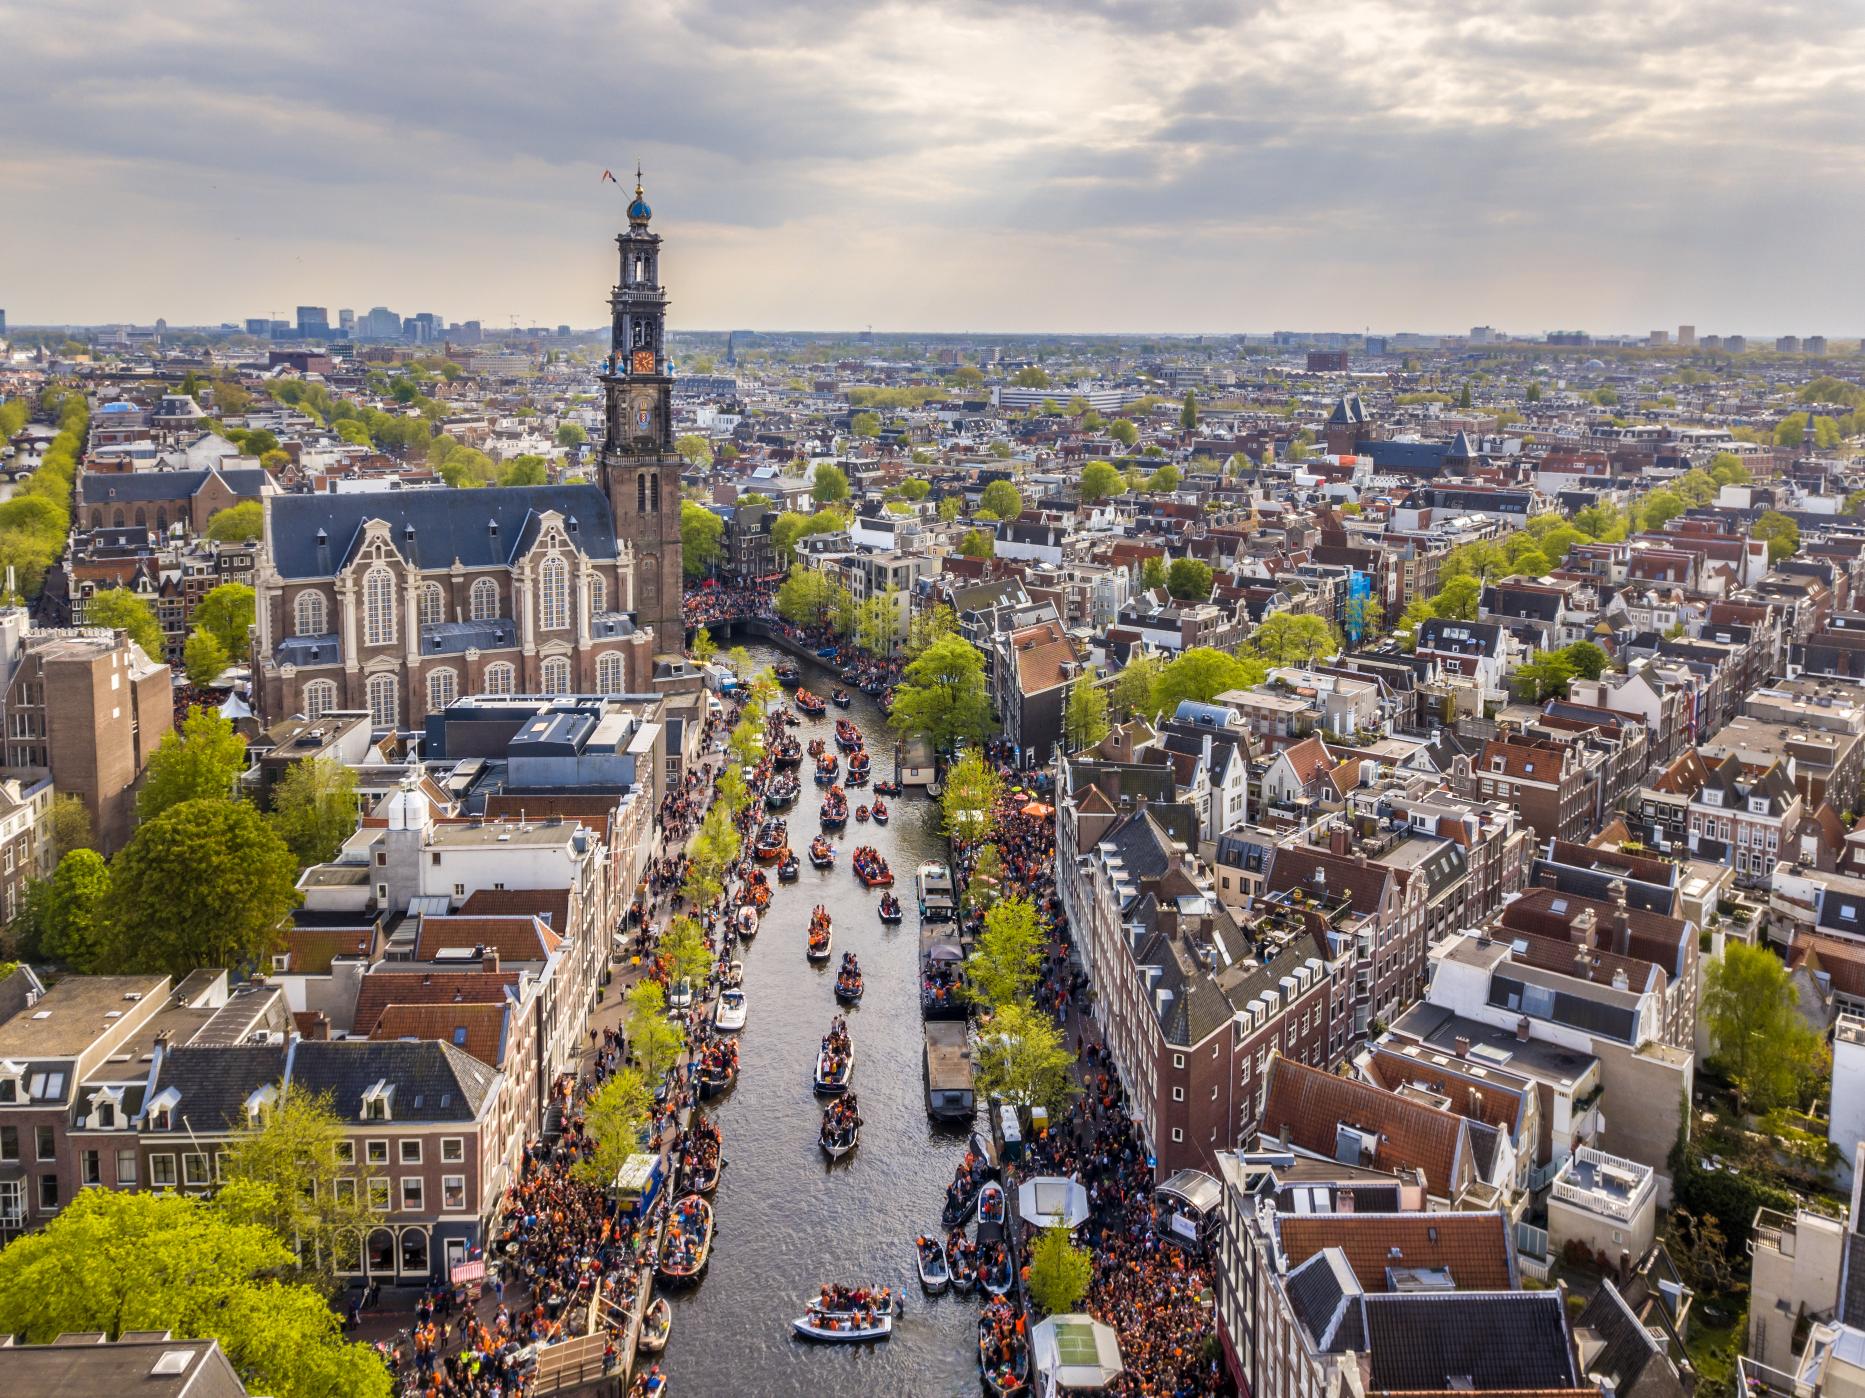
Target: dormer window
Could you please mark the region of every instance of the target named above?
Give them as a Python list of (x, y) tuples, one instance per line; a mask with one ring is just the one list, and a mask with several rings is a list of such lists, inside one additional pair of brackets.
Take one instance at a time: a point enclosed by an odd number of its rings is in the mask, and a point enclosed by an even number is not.
[(364, 1092), (362, 1100), (362, 1116), (365, 1121), (388, 1121), (392, 1119), (392, 1101), (393, 1087), (384, 1080), (379, 1080)]
[(26, 1070), (24, 1065), (10, 1061), (0, 1062), (0, 1104), (17, 1104), (24, 1100), (24, 1078)]
[(167, 1132), (172, 1130), (180, 1093), (172, 1086), (166, 1088), (149, 1103), (146, 1113), (149, 1130)]
[(88, 1124), (90, 1129), (103, 1130), (114, 1130), (124, 1124), (121, 1104), (122, 1088), (105, 1087), (92, 1094), (90, 1100), (91, 1110)]

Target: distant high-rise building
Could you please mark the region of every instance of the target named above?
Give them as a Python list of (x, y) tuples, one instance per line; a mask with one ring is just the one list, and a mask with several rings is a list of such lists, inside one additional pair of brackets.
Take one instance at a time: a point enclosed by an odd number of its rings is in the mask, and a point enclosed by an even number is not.
[[(1822, 335), (1808, 336), (1803, 342), (1803, 348), (1805, 352), (1815, 355), (1824, 355), (1827, 351), (1827, 338)], [(0, 312), (0, 333), (4, 332), (4, 315)]]
[(1368, 336), (1364, 343), (1365, 353), (1370, 356), (1384, 356), (1388, 350), (1388, 341), (1386, 336)]
[(1489, 345), (1493, 343), (1499, 338), (1498, 333), (1492, 326), (1484, 325), (1471, 327), (1468, 338), (1471, 345)]
[(402, 318), (384, 306), (376, 306), (365, 314), (358, 323), (356, 333), (358, 338), (372, 340), (384, 340), (399, 339), (402, 334)]
[(1695, 348), (1697, 344), (1697, 337), (1695, 325), (1680, 324), (1677, 329), (1677, 342), (1680, 347), (1687, 348)]
[(561, 338), (568, 338), (571, 334), (571, 327), (566, 324), (560, 324), (557, 328), (557, 335)]
[(1777, 338), (1775, 342), (1775, 351), (1785, 353), (1798, 353), (1801, 348), (1799, 337), (1792, 335), (1784, 335)]
[(350, 308), (341, 308), (338, 313), (338, 326), (345, 334), (354, 334), (356, 319), (354, 310)]
[(1664, 347), (1669, 344), (1670, 336), (1668, 331), (1655, 329), (1648, 332), (1648, 347)]
[(271, 325), (270, 318), (249, 318), (244, 322), (245, 334), (261, 337), (269, 337)]
[(1737, 334), (1725, 337), (1723, 341), (1723, 348), (1728, 352), (1734, 354), (1745, 353), (1747, 349), (1746, 336)]
[(1721, 336), (1712, 334), (1703, 337), (1701, 341), (1701, 347), (1709, 351), (1716, 351), (1723, 348), (1723, 341)]
[(330, 327), (327, 307), (301, 306), (296, 307), (297, 333), (300, 338), (314, 338), (328, 336)]
[(4, 308), (0, 308), (0, 337), (6, 334), (6, 317)]

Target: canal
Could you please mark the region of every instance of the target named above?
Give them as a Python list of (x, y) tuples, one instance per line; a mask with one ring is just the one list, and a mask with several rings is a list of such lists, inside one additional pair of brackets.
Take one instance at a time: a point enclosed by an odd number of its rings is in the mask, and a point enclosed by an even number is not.
[[(957, 1395), (978, 1393), (975, 1300), (925, 1297), (917, 1286), (912, 1239), (937, 1229), (944, 1192), (964, 1151), (964, 1134), (933, 1128), (924, 1106), (913, 873), (921, 862), (946, 857), (935, 802), (910, 792), (888, 802), (894, 816), (886, 828), (853, 819), (834, 841), (839, 856), (833, 870), (817, 871), (804, 859), (799, 882), (778, 886), (759, 933), (743, 956), (749, 1005), (739, 1081), (715, 1109), (727, 1165), (714, 1202), (719, 1232), (706, 1279), (691, 1293), (669, 1292), (675, 1323), (663, 1364), (673, 1395)], [(850, 949), (860, 958), (865, 997), (847, 1013), (855, 1057), (853, 1085), (864, 1122), (859, 1149), (833, 1167), (816, 1145), (822, 1104), (811, 1088), (817, 1048), (838, 1010), (833, 994), (835, 968)], [(905, 1290), (907, 1309), (889, 1341), (863, 1346), (813, 1345), (793, 1338), (791, 1323), (821, 1282), (892, 1284)], [(804, 744), (817, 735), (832, 743), (835, 717), (847, 716), (864, 730), (876, 780), (894, 774), (893, 743), (878, 702), (856, 691), (850, 711), (835, 710), (792, 730)], [(878, 848), (889, 862), (907, 915), (899, 925), (884, 928), (877, 916), (879, 893), (864, 890), (850, 869), (850, 852), (864, 842)], [(805, 758), (802, 796), (787, 814), (791, 844), (801, 858), (817, 829), (820, 794)], [(810, 911), (821, 902), (833, 915), (833, 957), (820, 968), (805, 961), (805, 930)], [(833, 681), (828, 672), (805, 665), (805, 684), (826, 697)], [(749, 646), (759, 665), (786, 658), (772, 646)], [(850, 789), (850, 807), (873, 802), (871, 788)]]

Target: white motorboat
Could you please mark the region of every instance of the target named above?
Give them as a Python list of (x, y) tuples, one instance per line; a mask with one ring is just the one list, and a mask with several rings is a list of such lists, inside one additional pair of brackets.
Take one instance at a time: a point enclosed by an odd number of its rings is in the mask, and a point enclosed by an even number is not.
[(943, 1242), (935, 1237), (921, 1237), (916, 1242), (916, 1264), (923, 1289), (930, 1295), (939, 1295), (946, 1291), (951, 1279)]
[(979, 1191), (976, 1208), (976, 1215), (980, 1224), (1003, 1225), (1005, 1218), (1005, 1196), (1002, 1186), (995, 1181), (989, 1181)]
[(671, 1307), (664, 1296), (655, 1299), (648, 1309), (643, 1319), (637, 1346), (642, 1353), (657, 1354), (663, 1351), (669, 1339), (672, 1321)]
[(748, 1016), (748, 1004), (746, 995), (742, 988), (733, 987), (721, 991), (715, 1007), (714, 1020), (715, 1028), (721, 1032), (736, 1032), (745, 1026)]
[(846, 1343), (885, 1340), (891, 1336), (894, 1318), (891, 1314), (859, 1318), (849, 1315), (834, 1315), (812, 1312), (793, 1321), (793, 1327), (800, 1337), (821, 1342)]

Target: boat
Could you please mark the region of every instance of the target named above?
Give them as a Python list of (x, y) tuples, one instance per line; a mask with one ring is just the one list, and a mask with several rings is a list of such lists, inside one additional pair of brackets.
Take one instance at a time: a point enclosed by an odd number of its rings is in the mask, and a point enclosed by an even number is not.
[(803, 755), (802, 745), (794, 738), (786, 735), (778, 740), (770, 750), (770, 757), (774, 770), (783, 771), (795, 769), (800, 766)]
[(834, 742), (842, 750), (851, 752), (863, 746), (863, 737), (860, 729), (850, 720), (839, 718), (835, 721)]
[(857, 749), (848, 756), (848, 784), (859, 785), (867, 783), (870, 775), (871, 762), (865, 749)]
[(858, 805), (855, 809), (855, 816), (858, 822), (865, 822), (869, 819), (870, 813), (870, 807), (864, 804)]
[(706, 1268), (714, 1233), (713, 1211), (710, 1203), (701, 1195), (689, 1194), (678, 1201), (669, 1217), (661, 1242), (656, 1274), (666, 1284), (690, 1284), (700, 1279)]
[(946, 1243), (946, 1254), (951, 1289), (956, 1294), (969, 1293), (976, 1283), (976, 1244), (969, 1241), (961, 1228), (951, 1231)]
[(838, 1343), (854, 1343), (883, 1340), (890, 1337), (895, 1317), (895, 1304), (890, 1301), (884, 1309), (869, 1307), (846, 1311), (828, 1311), (813, 1302), (803, 1315), (793, 1321), (793, 1329), (800, 1337), (821, 1342)]
[(979, 1319), (979, 1361), (981, 1378), (985, 1391), (995, 1398), (1004, 1398), (1027, 1393), (1029, 1382), (1030, 1354), (1026, 1338), (1019, 1325), (1015, 1308), (1001, 1297), (986, 1307)]
[(852, 697), (846, 689), (838, 686), (831, 691), (830, 700), (837, 708), (848, 709), (852, 704)]
[(742, 988), (733, 987), (722, 990), (715, 1006), (714, 1027), (721, 1033), (737, 1032), (745, 1026), (748, 1016), (748, 1001)]
[(944, 1246), (938, 1238), (922, 1236), (916, 1240), (916, 1264), (922, 1287), (930, 1295), (941, 1295), (948, 1287), (951, 1279)]
[(832, 868), (835, 861), (835, 850), (823, 835), (819, 834), (811, 842), (808, 848), (809, 859), (813, 867), (820, 869)]
[(874, 782), (872, 789), (878, 796), (897, 797), (902, 794), (902, 787), (898, 780), (889, 780)]
[(1003, 1296), (1009, 1291), (1013, 1281), (1013, 1274), (1008, 1249), (1002, 1240), (979, 1244), (978, 1285), (982, 1290), (994, 1296)]
[(831, 955), (832, 933), (832, 918), (823, 905), (817, 905), (812, 913), (807, 933), (806, 955), (809, 960), (817, 962), (827, 961)]
[(845, 1020), (839, 1014), (832, 1022), (829, 1033), (822, 1039), (814, 1077), (814, 1089), (819, 1095), (832, 1096), (846, 1092), (852, 1075), (853, 1057), (852, 1042), (848, 1034)]
[(656, 1298), (645, 1313), (637, 1341), (637, 1350), (642, 1353), (659, 1354), (664, 1350), (670, 1335), (672, 1320), (671, 1308), (665, 1296)]
[(637, 1375), (628, 1391), (628, 1398), (666, 1398), (669, 1393), (669, 1385), (667, 1377), (661, 1373), (657, 1364), (650, 1367), (647, 1371)]
[(717, 973), (721, 990), (734, 989), (742, 987), (744, 964), (742, 960), (732, 960), (728, 962), (721, 962)]
[(947, 922), (956, 919), (957, 909), (953, 883), (949, 868), (941, 862), (930, 861), (919, 866), (915, 879), (920, 918), (922, 922)]
[(970, 1012), (963, 977), (963, 951), (952, 942), (928, 940), (934, 935), (922, 930), (921, 973), (921, 998), (922, 1018), (926, 1020), (967, 1020)]
[(879, 907), (879, 918), (882, 923), (888, 925), (898, 925), (903, 919), (903, 912), (899, 899), (889, 890), (883, 894)]
[(739, 908), (735, 917), (737, 935), (742, 939), (749, 940), (755, 936), (759, 927), (759, 914), (756, 906), (746, 905)]
[(857, 958), (852, 952), (845, 952), (835, 987), (835, 996), (839, 1003), (852, 1004), (859, 1002), (864, 992), (864, 985)]
[(811, 717), (818, 717), (826, 712), (827, 704), (822, 698), (805, 688), (799, 687), (796, 691), (793, 700), (797, 711)]
[(800, 685), (802, 676), (799, 667), (792, 663), (784, 662), (775, 666), (773, 672), (775, 678), (782, 687), (794, 689)]
[(868, 888), (888, 888), (894, 883), (894, 877), (885, 859), (876, 848), (864, 845), (857, 848), (851, 859), (851, 865), (858, 879)]
[(884, 801), (877, 800), (871, 808), (870, 813), (876, 824), (884, 826), (888, 823), (890, 816), (890, 810)]
[(783, 820), (773, 818), (765, 821), (760, 827), (754, 841), (754, 855), (760, 862), (772, 862), (780, 859), (787, 848), (787, 829)]
[(846, 795), (839, 786), (832, 786), (819, 809), (819, 822), (823, 830), (839, 830), (845, 828), (848, 820), (849, 808)]
[(827, 752), (827, 745), (824, 739), (820, 737), (810, 739), (806, 749), (808, 755), (812, 758), (819, 758)]
[(793, 776), (779, 776), (770, 783), (765, 792), (764, 803), (768, 810), (776, 811), (794, 803), (800, 795), (800, 782)]
[(726, 1038), (706, 1045), (694, 1067), (694, 1081), (699, 1099), (706, 1102), (722, 1095), (734, 1085), (739, 1068), (738, 1044), (736, 1039)]
[[(924, 1024), (924, 1067), (927, 1110), (935, 1121), (970, 1122), (975, 1114), (975, 1096), (968, 1031), (966, 1023), (937, 1019)], [(958, 1197), (948, 1195), (948, 1214), (954, 1204), (960, 1205), (959, 1219), (970, 1211), (972, 1195), (983, 1177), (976, 1176), (969, 1179)], [(949, 1219), (947, 1227), (958, 1220)]]
[(800, 864), (793, 852), (786, 852), (785, 856), (778, 865), (777, 870), (779, 881), (786, 883), (795, 882), (800, 876)]
[(818, 786), (834, 786), (839, 768), (839, 759), (834, 753), (826, 753), (817, 758), (814, 779)]
[(856, 1095), (850, 1094), (832, 1102), (825, 1108), (819, 1135), (819, 1146), (831, 1161), (839, 1161), (858, 1147), (862, 1122), (858, 1109)]
[(832, 660), (839, 654), (839, 647), (835, 645), (827, 645), (817, 649), (815, 653), (818, 659), (825, 660)]
[(980, 1224), (989, 1224), (1001, 1227), (1005, 1217), (1005, 1197), (1003, 1187), (994, 1180), (986, 1183), (979, 1192), (977, 1203), (977, 1216)]

